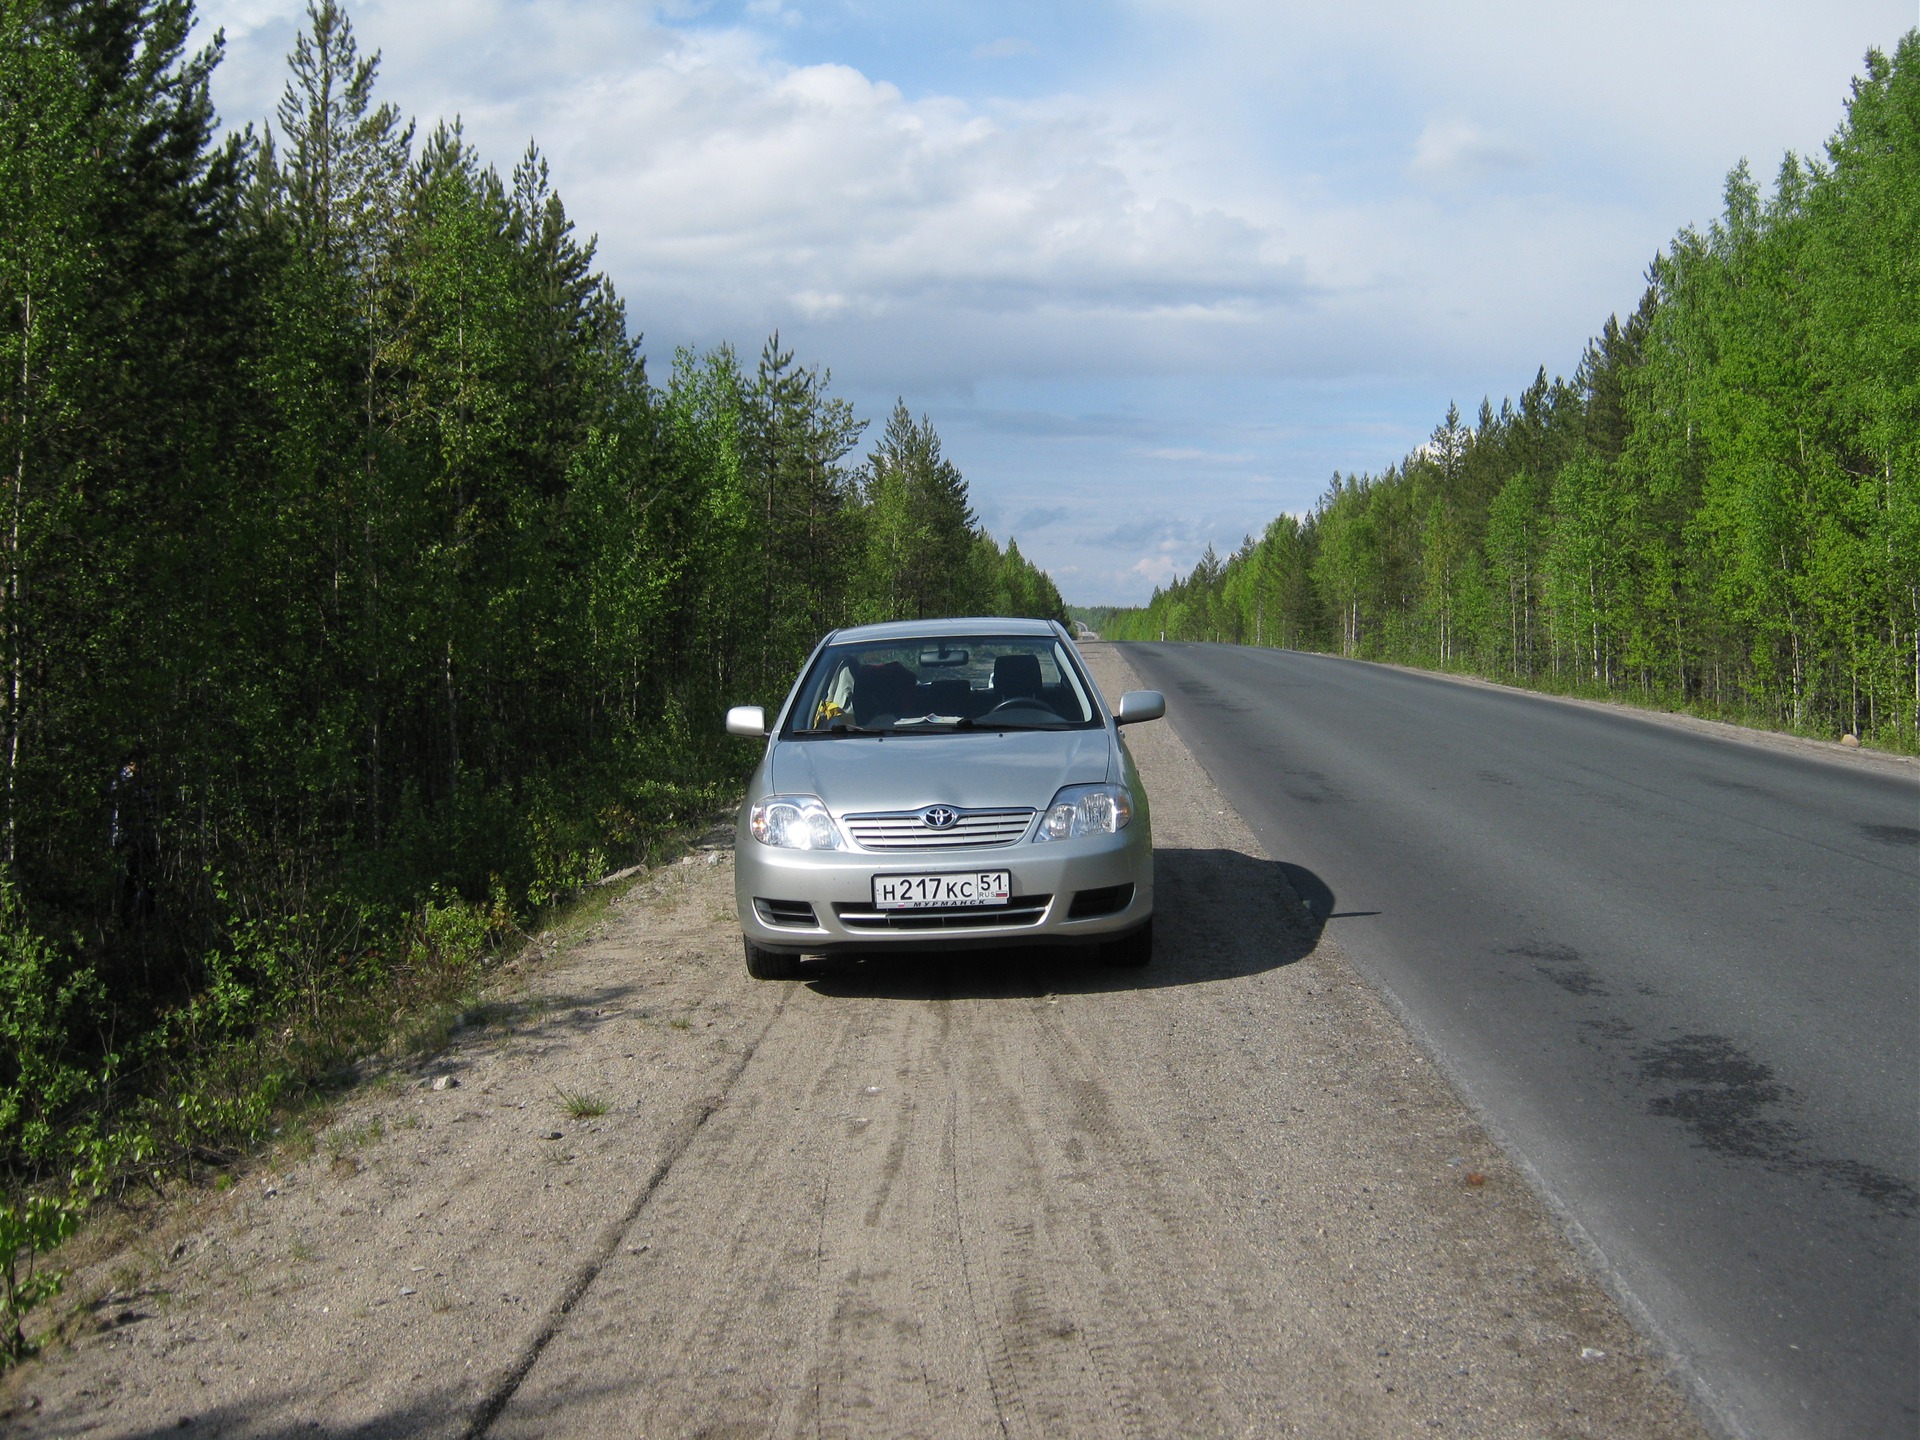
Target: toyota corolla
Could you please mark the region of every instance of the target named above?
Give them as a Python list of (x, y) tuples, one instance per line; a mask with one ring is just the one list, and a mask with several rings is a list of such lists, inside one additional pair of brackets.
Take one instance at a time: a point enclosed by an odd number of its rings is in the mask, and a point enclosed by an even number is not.
[(967, 619), (877, 624), (833, 632), (818, 645), (770, 728), (760, 706), (735, 707), (726, 717), (730, 734), (768, 738), (738, 820), (736, 894), (748, 972), (759, 979), (793, 978), (803, 954), (1047, 944), (1091, 946), (1111, 965), (1145, 966), (1152, 956), (1153, 854), (1148, 801), (1118, 727), (1164, 715), (1165, 699), (1156, 691), (1129, 691), (1110, 712), (1065, 630), (1051, 621)]

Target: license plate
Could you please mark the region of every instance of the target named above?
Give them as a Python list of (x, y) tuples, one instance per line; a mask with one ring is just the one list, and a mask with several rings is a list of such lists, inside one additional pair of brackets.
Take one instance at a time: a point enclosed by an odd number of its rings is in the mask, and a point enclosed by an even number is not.
[(977, 872), (902, 874), (873, 877), (872, 881), (873, 903), (877, 910), (979, 906), (1005, 906), (1011, 899), (1010, 870)]

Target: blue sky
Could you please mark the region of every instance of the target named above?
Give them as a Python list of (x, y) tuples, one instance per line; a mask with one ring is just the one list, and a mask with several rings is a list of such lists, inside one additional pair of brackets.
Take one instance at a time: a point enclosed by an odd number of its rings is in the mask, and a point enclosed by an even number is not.
[[(1608, 314), (1636, 303), (1647, 263), (1680, 227), (1714, 219), (1726, 170), (1744, 155), (1768, 179), (1787, 148), (1813, 152), (1841, 120), (1847, 87), (1869, 45), (1889, 50), (1917, 18), (1914, 0), (1674, 0), (1297, 3), (1293, 0), (1074, 0), (1043, 5), (880, 0), (348, 0), (362, 50), (383, 52), (381, 94), (426, 123), (458, 114), (481, 153), (505, 170), (535, 139), (581, 231), (593, 234), (659, 376), (675, 346), (730, 342), (750, 357), (773, 328), (876, 423), (899, 397), (934, 420), (988, 527), (1048, 568), (1073, 603), (1138, 603), (1212, 544), (1226, 550), (1281, 511), (1305, 512), (1334, 471), (1383, 469), (1425, 438), (1448, 404), (1517, 393), (1541, 366), (1567, 373)], [(235, 125), (272, 113), (303, 0), (201, 0), (202, 25), (228, 34), (215, 98)]]

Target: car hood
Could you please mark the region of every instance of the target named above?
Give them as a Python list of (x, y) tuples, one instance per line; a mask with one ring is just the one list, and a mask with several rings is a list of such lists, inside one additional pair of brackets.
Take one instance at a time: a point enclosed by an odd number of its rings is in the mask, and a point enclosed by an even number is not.
[(850, 737), (777, 743), (767, 771), (773, 793), (817, 795), (835, 815), (916, 809), (936, 803), (963, 808), (1044, 807), (1063, 785), (1106, 781), (1110, 766), (1109, 739), (1106, 729), (1065, 731), (1016, 731), (885, 737)]

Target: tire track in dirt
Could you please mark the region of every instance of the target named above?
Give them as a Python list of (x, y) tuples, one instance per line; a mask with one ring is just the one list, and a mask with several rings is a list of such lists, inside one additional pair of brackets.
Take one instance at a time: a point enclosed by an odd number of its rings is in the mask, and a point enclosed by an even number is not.
[(1006, 1337), (1000, 1390), (1021, 1396), (1034, 1433), (1073, 1435), (1221, 1434), (1221, 1397), (1209, 1378), (1209, 1340), (1203, 1308), (1187, 1305), (1181, 1272), (1192, 1258), (1169, 1220), (1176, 1207), (1164, 1191), (1164, 1168), (1145, 1139), (1120, 1122), (1089, 1060), (1043, 1000), (1021, 1009), (1017, 1034), (1006, 1012), (994, 1018), (997, 1035), (977, 1037), (965, 1133), (973, 1139), (972, 1162), (959, 1172), (974, 1177), (980, 1217), (972, 1233), (996, 1247), (996, 1305), (979, 1319)]
[(648, 1252), (619, 1255), (531, 1378), (495, 1433), (591, 1432), (604, 1421), (649, 1433), (863, 1433), (933, 1435), (955, 1432), (956, 1409), (980, 1433), (997, 1433), (986, 1374), (948, 1300), (958, 1289), (956, 1259), (948, 1246), (923, 1243), (930, 1175), (940, 1168), (940, 1147), (919, 1142), (944, 1130), (928, 1052), (944, 1027), (895, 1005), (838, 1015), (829, 1035), (810, 1011), (836, 1008), (803, 989), (735, 1087), (735, 1098), (661, 1188), (647, 1221), (656, 1242)]
[(749, 1043), (721, 1081), (718, 1094), (693, 1104), (665, 1136), (655, 1165), (623, 1213), (605, 1227), (589, 1258), (572, 1273), (544, 1319), (518, 1355), (493, 1384), (465, 1430), (467, 1440), (479, 1440), (486, 1435), (579, 1300), (597, 1278), (680, 1157), (725, 1100), (727, 1094), (751, 1060), (764, 1036), (785, 1009), (784, 999), (767, 1020), (759, 1036)]

